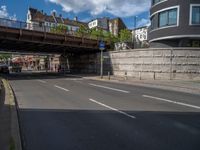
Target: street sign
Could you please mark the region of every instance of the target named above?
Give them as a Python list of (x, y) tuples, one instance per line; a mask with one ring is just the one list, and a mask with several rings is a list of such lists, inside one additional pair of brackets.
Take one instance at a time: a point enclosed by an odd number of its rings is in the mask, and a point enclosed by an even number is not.
[(99, 44), (99, 48), (100, 50), (104, 50), (105, 48), (105, 44), (102, 40)]

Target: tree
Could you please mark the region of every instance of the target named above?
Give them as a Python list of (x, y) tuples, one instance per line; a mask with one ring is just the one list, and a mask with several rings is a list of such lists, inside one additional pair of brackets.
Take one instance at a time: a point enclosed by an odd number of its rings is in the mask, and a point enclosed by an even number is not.
[(96, 39), (99, 40), (103, 40), (104, 38), (104, 31), (101, 29), (91, 29), (90, 34), (91, 37)]
[(56, 25), (58, 26), (52, 27), (51, 28), (51, 32), (55, 33), (62, 34), (66, 33), (68, 30), (68, 29), (65, 25), (61, 24)]
[(76, 34), (81, 37), (83, 38), (89, 35), (87, 34), (91, 34), (90, 33), (89, 29), (85, 26), (84, 25), (80, 25), (80, 26)]
[(120, 41), (123, 42), (131, 42), (132, 36), (132, 35), (130, 31), (126, 29), (124, 29), (120, 31)]
[(113, 34), (109, 32), (105, 32), (104, 35), (104, 40), (108, 42), (108, 43), (111, 47), (112, 50), (114, 48), (114, 44), (118, 42), (119, 42), (119, 38), (118, 37), (113, 35)]
[(0, 60), (2, 60), (6, 61), (13, 56), (10, 54), (0, 54)]

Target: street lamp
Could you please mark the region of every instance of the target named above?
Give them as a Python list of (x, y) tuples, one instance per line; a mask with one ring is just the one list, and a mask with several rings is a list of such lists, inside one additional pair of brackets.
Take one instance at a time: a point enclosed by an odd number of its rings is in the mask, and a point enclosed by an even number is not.
[(137, 20), (138, 16), (134, 16), (134, 27), (136, 30), (137, 26)]

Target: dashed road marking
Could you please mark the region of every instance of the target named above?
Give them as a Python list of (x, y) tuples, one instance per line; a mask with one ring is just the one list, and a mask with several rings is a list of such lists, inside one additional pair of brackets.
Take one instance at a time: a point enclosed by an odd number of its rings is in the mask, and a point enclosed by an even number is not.
[(89, 85), (102, 88), (111, 90), (120, 92), (125, 93), (129, 93), (131, 92), (119, 89), (109, 87), (95, 84), (89, 83)]
[(42, 80), (36, 80), (39, 82), (44, 83), (48, 83), (46, 81)]
[(82, 81), (84, 79), (64, 79), (67, 81)]
[(113, 111), (115, 111), (128, 117), (132, 119), (136, 119), (136, 117), (131, 115), (127, 113), (112, 107), (97, 101), (93, 99), (89, 99), (90, 101), (102, 106), (107, 108)]
[(197, 109), (200, 109), (200, 107), (198, 106), (193, 105), (185, 103), (175, 101), (167, 99), (156, 97), (148, 95), (142, 95), (143, 97), (157, 100), (166, 102), (171, 103), (173, 103), (179, 105), (185, 106)]
[(55, 87), (64, 91), (69, 92), (69, 90), (64, 88), (57, 85), (54, 85)]

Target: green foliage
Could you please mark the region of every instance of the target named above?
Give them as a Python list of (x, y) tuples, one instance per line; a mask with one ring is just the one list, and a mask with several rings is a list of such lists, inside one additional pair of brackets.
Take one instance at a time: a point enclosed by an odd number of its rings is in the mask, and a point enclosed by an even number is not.
[(7, 60), (13, 56), (10, 54), (0, 54), (0, 60)]
[(55, 33), (62, 34), (66, 33), (68, 30), (68, 29), (65, 25), (61, 24), (59, 24), (55, 27), (51, 27), (51, 32)]
[(13, 138), (11, 137), (10, 141), (9, 150), (15, 150), (16, 148), (15, 147), (15, 143)]
[(132, 36), (131, 32), (129, 30), (125, 29), (123, 30), (121, 30), (120, 33), (120, 41), (123, 42), (131, 42)]
[(104, 31), (100, 29), (92, 29), (90, 32), (91, 39), (92, 38), (99, 40), (102, 40), (104, 37)]
[(88, 36), (90, 33), (89, 29), (85, 26), (84, 25), (80, 25), (78, 30), (76, 34), (81, 37), (83, 38), (84, 37)]

